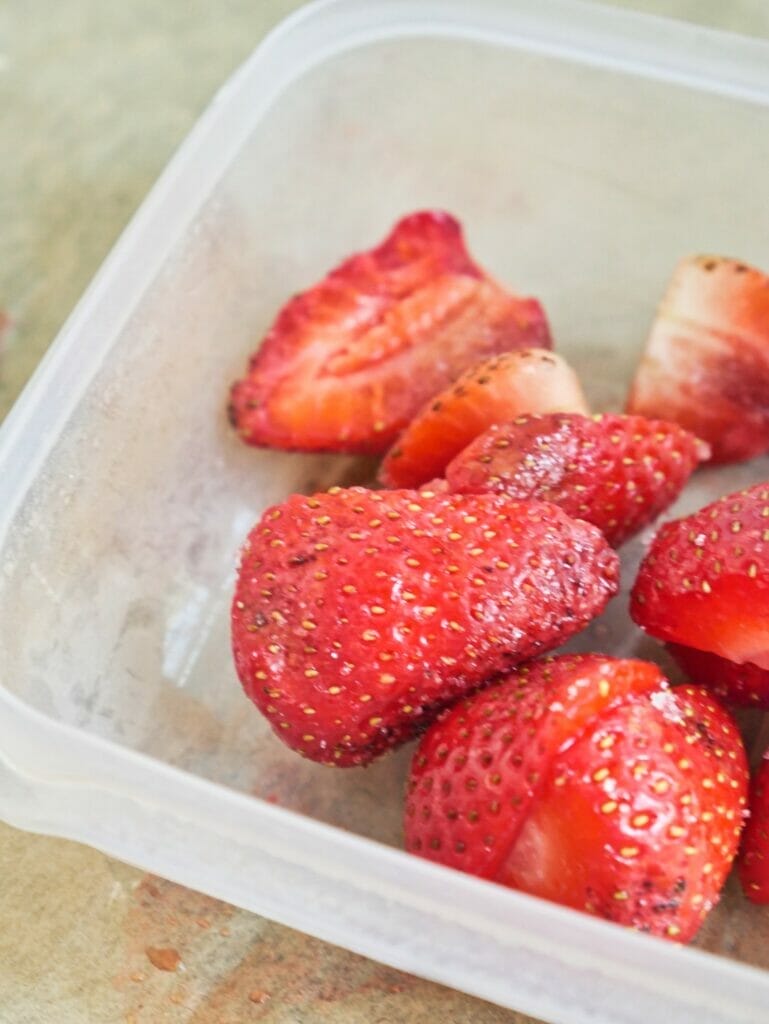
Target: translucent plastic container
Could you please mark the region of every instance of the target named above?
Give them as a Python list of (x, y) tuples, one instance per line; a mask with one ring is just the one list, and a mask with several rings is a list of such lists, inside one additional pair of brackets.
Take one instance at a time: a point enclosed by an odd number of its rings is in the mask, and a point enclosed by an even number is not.
[[(769, 46), (650, 18), (557, 0), (338, 0), (305, 9), (275, 32), (219, 94), (122, 237), (0, 433), (0, 814), (16, 826), (80, 839), (129, 862), (375, 958), (560, 1024), (738, 1024), (768, 1020), (769, 913), (748, 906), (733, 886), (698, 940), (706, 951), (676, 947), (409, 857), (400, 850), (401, 789), (408, 749), (365, 770), (332, 770), (304, 762), (278, 744), (240, 692), (230, 660), (227, 613), (237, 549), (260, 509), (292, 490), (318, 488), (368, 471), (353, 461), (249, 451), (231, 435), (224, 413), (228, 385), (280, 303), (350, 251), (377, 242), (400, 214), (424, 206), (443, 206), (463, 218), (473, 254), (500, 279), (545, 301), (561, 351), (578, 367), (595, 404), (618, 407), (659, 294), (675, 261), (687, 251), (710, 250), (769, 264)], [(619, 602), (581, 645), (617, 652), (648, 651)], [(676, 512), (769, 474), (767, 460), (727, 473), (703, 473)]]

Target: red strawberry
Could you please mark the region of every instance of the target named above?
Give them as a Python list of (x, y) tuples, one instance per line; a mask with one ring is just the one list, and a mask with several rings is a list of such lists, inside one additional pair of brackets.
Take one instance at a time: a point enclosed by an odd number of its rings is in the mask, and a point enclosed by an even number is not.
[(666, 646), (687, 677), (693, 682), (705, 686), (726, 703), (734, 706), (758, 708), (769, 711), (769, 671), (749, 662), (740, 665), (715, 654), (672, 643)]
[(480, 358), (525, 345), (550, 346), (549, 329), (537, 300), (517, 297), (505, 291), (476, 265), (466, 251), (459, 222), (444, 212), (421, 212), (402, 219), (378, 248), (350, 257), (316, 285), (287, 302), (251, 361), (247, 376), (232, 387), (230, 416), (242, 439), (250, 444), (313, 451), (339, 451), (376, 454), (383, 453), (423, 403)]
[(736, 852), (747, 788), (747, 766), (740, 736), (729, 715), (703, 690), (692, 687), (671, 690), (655, 665), (588, 654), (547, 659), (520, 668), (499, 683), (463, 701), (444, 714), (425, 734), (415, 755), (409, 782), (405, 823), (406, 847), (421, 856), (642, 930), (687, 941), (717, 899)]
[(736, 663), (751, 662), (765, 670), (769, 667), (769, 484), (762, 484), (725, 497), (687, 517), (663, 525), (641, 565), (631, 596), (631, 615), (642, 628), (659, 639), (711, 652)]
[(744, 893), (748, 899), (757, 904), (769, 903), (769, 752), (767, 752), (751, 782), (749, 802), (749, 817), (744, 831), (739, 866), (739, 874)]
[(675, 500), (698, 462), (708, 457), (708, 447), (677, 425), (636, 416), (600, 415), (590, 418), (574, 414), (553, 414), (541, 416), (522, 416), (510, 423), (492, 426), (451, 462), (445, 472), (450, 491), (458, 493), (497, 492), (518, 499), (550, 500), (569, 514), (599, 526), (611, 544), (618, 545), (640, 530)]
[(448, 463), (489, 426), (528, 412), (570, 411), (588, 414), (589, 410), (578, 379), (572, 368), (559, 355), (540, 349), (524, 349), (516, 352), (506, 353), (475, 365), (444, 391), (434, 396), (412, 421), (386, 456), (380, 470), (380, 478), (385, 485), (397, 487), (417, 487), (443, 474)]
[(676, 269), (654, 323), (631, 390), (627, 411), (677, 422), (711, 444), (714, 462), (740, 461), (769, 450), (769, 278), (759, 271), (734, 260), (708, 256), (684, 259)]
[(363, 764), (422, 729), (442, 706), (524, 659), (561, 643), (601, 611), (617, 587), (617, 559), (595, 527), (573, 521), (553, 505), (514, 502), (494, 495), (464, 497), (411, 491), (385, 492), (338, 488), (311, 498), (295, 496), (265, 513), (244, 549), (233, 607), (233, 648), (240, 681), (283, 741), (311, 759), (330, 764)]

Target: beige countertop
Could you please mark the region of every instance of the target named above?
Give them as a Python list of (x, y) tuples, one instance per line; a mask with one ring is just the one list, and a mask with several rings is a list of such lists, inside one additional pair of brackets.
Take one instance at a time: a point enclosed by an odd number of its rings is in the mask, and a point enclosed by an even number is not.
[[(124, 225), (215, 90), (273, 24), (301, 4), (296, 0), (164, 0), (128, 0), (121, 4), (92, 0), (5, 0), (0, 5), (0, 304), (12, 324), (0, 337), (0, 418), (5, 414)], [(0, 1022), (6, 1024), (228, 1024), (259, 1020), (275, 1024), (414, 1024), (438, 1020), (448, 1024), (525, 1024), (526, 1018), (382, 966), (143, 873), (74, 843), (24, 834), (0, 824)], [(677, 16), (769, 37), (769, 6), (765, 0), (623, 0), (617, 4)]]

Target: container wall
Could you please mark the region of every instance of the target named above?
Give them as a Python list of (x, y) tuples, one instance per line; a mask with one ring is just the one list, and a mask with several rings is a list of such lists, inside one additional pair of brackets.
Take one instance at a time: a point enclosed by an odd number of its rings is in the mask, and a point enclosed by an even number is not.
[[(620, 408), (636, 356), (670, 271), (680, 255), (711, 250), (769, 266), (769, 208), (762, 184), (769, 162), (769, 110), (635, 77), (477, 43), (420, 39), (373, 44), (317, 67), (292, 86), (263, 121), (130, 321), (27, 498), (3, 555), (4, 585), (0, 594), (0, 654), (4, 685), (46, 714), (204, 776), (382, 841), (399, 844), (400, 794), (407, 750), (365, 771), (338, 772), (304, 763), (280, 746), (242, 696), (230, 662), (227, 616), (237, 550), (258, 512), (289, 492), (369, 477), (371, 467), (353, 460), (256, 452), (236, 442), (225, 419), (227, 388), (282, 302), (352, 250), (377, 242), (400, 214), (423, 206), (446, 207), (464, 220), (472, 253), (503, 283), (544, 300), (560, 350), (575, 364), (596, 407)], [(767, 925), (736, 896), (729, 899), (702, 939), (706, 945), (754, 962), (768, 961)], [(648, 652), (618, 601), (582, 644), (620, 653)], [(705, 474), (686, 500), (687, 509), (769, 473), (764, 461), (729, 473)]]

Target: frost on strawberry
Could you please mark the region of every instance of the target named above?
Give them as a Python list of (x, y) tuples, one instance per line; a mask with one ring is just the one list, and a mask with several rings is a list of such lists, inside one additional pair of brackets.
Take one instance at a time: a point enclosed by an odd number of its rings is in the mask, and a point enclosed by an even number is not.
[(734, 722), (705, 690), (687, 686), (672, 691), (654, 664), (586, 654), (546, 659), (523, 666), (495, 685), (455, 705), (428, 730), (415, 753), (408, 788), (405, 824), (406, 848), (423, 857), (640, 930), (679, 941), (690, 940), (719, 895), (737, 850), (747, 792), (747, 767), (744, 749)]
[(685, 258), (675, 270), (648, 339), (629, 396), (627, 412), (673, 420), (710, 444), (714, 462), (739, 461), (769, 451), (769, 276), (736, 260), (710, 256)]
[(459, 222), (447, 213), (426, 210), (403, 218), (377, 248), (351, 256), (314, 286), (294, 297), (283, 307), (251, 361), (246, 375), (232, 386), (230, 417), (241, 438), (248, 444), (287, 449), (382, 454), (423, 404), (478, 360), (524, 346), (551, 347), (546, 315), (536, 300), (512, 295), (488, 276), (468, 255)]
[(422, 730), (441, 708), (519, 662), (562, 643), (600, 613), (617, 588), (618, 560), (595, 527), (572, 520), (552, 504), (515, 502), (498, 495), (464, 496), (408, 491), (382, 492), (339, 488), (310, 498), (295, 495), (267, 512), (251, 534), (243, 553), (232, 611), (232, 635), (236, 667), (245, 690), (283, 741), (312, 760), (339, 765), (362, 764)]
[(675, 500), (698, 463), (709, 456), (709, 448), (677, 424), (642, 417), (604, 414), (591, 417), (561, 413), (546, 415), (525, 415), (489, 428), (447, 466), (446, 477), (450, 491), (458, 493), (500, 492), (514, 498), (552, 501), (569, 514), (597, 525), (614, 546), (622, 543), (651, 522)]

